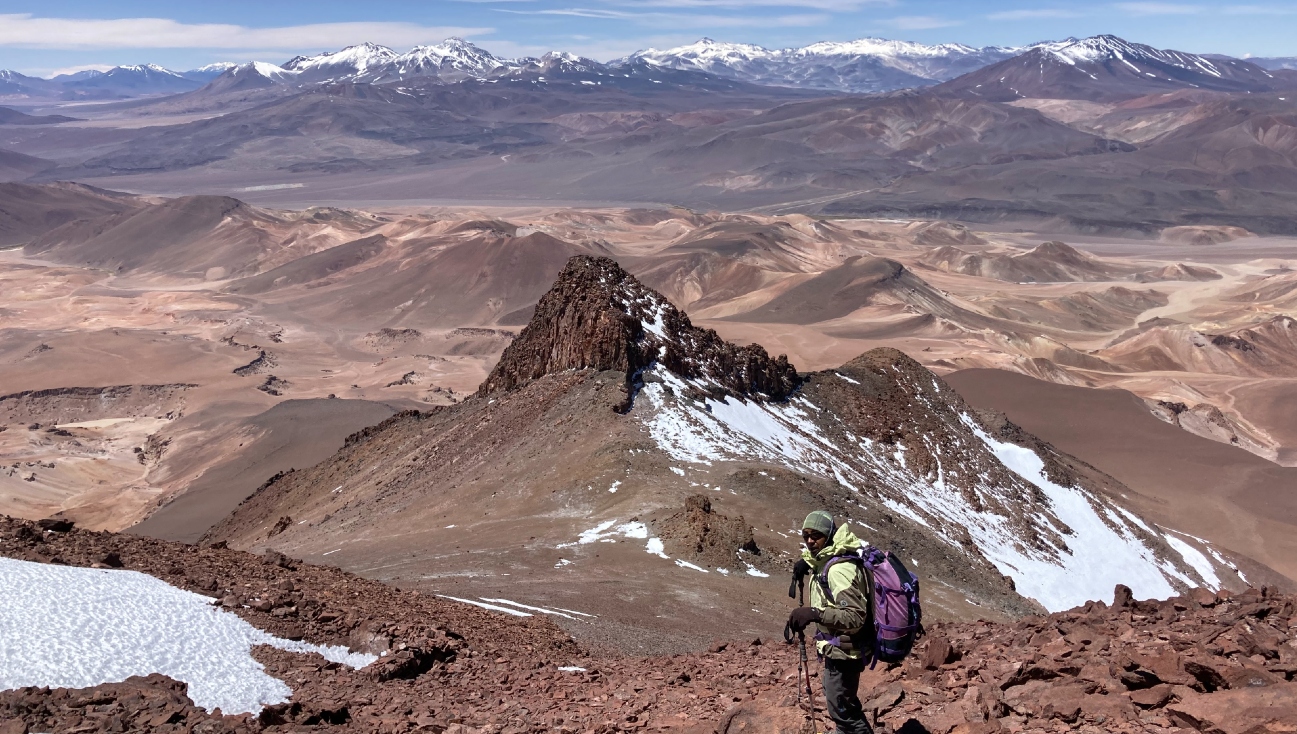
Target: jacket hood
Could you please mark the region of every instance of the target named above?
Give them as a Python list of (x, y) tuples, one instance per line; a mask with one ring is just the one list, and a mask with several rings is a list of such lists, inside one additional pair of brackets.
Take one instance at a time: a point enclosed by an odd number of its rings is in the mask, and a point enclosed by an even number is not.
[(845, 522), (837, 528), (830, 543), (817, 554), (813, 556), (807, 548), (803, 547), (801, 556), (818, 572), (829, 559), (835, 556), (859, 550), (863, 546), (860, 540), (852, 531)]

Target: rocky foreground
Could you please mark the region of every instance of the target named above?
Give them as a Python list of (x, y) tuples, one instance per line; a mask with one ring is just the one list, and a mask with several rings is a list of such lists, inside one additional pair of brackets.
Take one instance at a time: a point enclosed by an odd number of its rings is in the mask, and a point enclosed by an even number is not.
[[(311, 566), (272, 552), (266, 556), (69, 528), (65, 524), (0, 518), (0, 555), (36, 562), (134, 569), (213, 597), (213, 602), (280, 636), (386, 654), (378, 662), (358, 672), (312, 657), (259, 646), (253, 655), (294, 689), (292, 702), (266, 708), (258, 715), (227, 716), (193, 707), (182, 684), (158, 674), (80, 690), (33, 688), (0, 692), (0, 732), (280, 732), (314, 730), (381, 732), (596, 732), (659, 730), (756, 734), (800, 731), (806, 718), (796, 706), (796, 650), (773, 640), (718, 641), (708, 652), (649, 659), (591, 656), (548, 620), (508, 616), (369, 581), (330, 567)], [(1297, 730), (1297, 631), (1297, 598), (1265, 589), (1233, 595), (1202, 590), (1164, 602), (1135, 600), (1120, 586), (1113, 607), (1093, 602), (1079, 609), (1002, 625), (982, 622), (936, 625), (906, 665), (865, 673), (861, 695), (880, 730), (911, 732), (1125, 731), (1136, 732), (1200, 731), (1227, 734)]]

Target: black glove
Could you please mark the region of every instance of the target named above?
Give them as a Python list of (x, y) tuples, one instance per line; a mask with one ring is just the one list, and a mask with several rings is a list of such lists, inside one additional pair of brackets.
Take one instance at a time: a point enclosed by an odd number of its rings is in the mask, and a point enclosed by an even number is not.
[(793, 565), (793, 574), (788, 593), (790, 599), (797, 599), (797, 590), (802, 586), (803, 581), (810, 571), (810, 566), (804, 559), (800, 559)]
[(804, 559), (800, 559), (793, 565), (793, 578), (800, 584), (809, 574), (811, 570), (810, 564)]
[(793, 610), (790, 615), (788, 621), (788, 627), (794, 632), (802, 632), (810, 623), (820, 621), (821, 617), (820, 611), (811, 607), (800, 607)]

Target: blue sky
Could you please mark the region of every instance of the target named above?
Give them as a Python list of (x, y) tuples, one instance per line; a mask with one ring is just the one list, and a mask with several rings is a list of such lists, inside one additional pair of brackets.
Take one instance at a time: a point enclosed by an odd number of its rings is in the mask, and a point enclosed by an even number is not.
[(691, 42), (702, 36), (776, 47), (877, 36), (930, 43), (957, 42), (973, 45), (1019, 45), (1041, 40), (1109, 33), (1164, 48), (1245, 56), (1297, 56), (1297, 3), (1292, 0), (1192, 0), (1101, 2), (938, 0), (488, 0), (360, 1), (222, 0), (218, 2), (183, 2), (156, 0), (44, 0), (40, 2), (0, 1), (0, 67), (43, 76), (74, 69), (149, 62), (184, 70), (216, 61), (261, 60), (280, 63), (299, 53), (315, 53), (369, 40), (402, 50), (457, 34), (501, 56), (536, 55), (559, 48), (605, 60), (648, 46), (661, 48)]

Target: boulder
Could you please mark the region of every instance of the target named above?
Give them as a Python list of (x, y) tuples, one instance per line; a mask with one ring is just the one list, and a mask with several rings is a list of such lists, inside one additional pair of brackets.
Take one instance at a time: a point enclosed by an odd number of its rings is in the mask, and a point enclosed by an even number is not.
[(1217, 692), (1212, 694), (1187, 696), (1180, 701), (1167, 706), (1165, 710), (1171, 721), (1180, 727), (1205, 732), (1218, 732), (1222, 734), (1234, 734), (1288, 731), (1297, 730), (1297, 685), (1285, 683), (1261, 688), (1249, 688)]
[(1113, 608), (1127, 608), (1133, 605), (1134, 600), (1132, 591), (1128, 586), (1121, 584), (1117, 584), (1114, 591), (1114, 595)]
[(929, 639), (921, 660), (922, 667), (927, 670), (935, 670), (946, 663), (953, 662), (956, 658), (956, 653), (949, 640), (944, 637), (934, 635)]
[(799, 708), (775, 703), (769, 700), (756, 700), (736, 705), (727, 711), (716, 727), (717, 734), (804, 734), (809, 723), (806, 714)]

